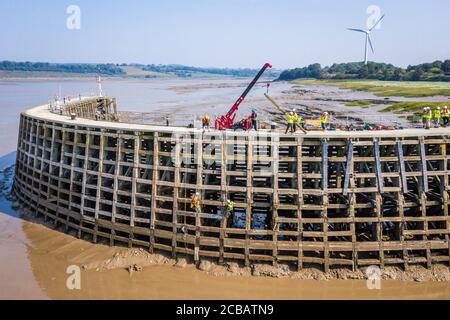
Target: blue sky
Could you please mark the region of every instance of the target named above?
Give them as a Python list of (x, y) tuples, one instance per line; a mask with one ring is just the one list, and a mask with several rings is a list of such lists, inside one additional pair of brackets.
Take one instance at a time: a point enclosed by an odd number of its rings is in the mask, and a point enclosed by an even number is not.
[[(291, 68), (317, 62), (326, 65), (337, 62), (362, 61), (364, 52), (364, 39), (362, 34), (346, 31), (347, 27), (364, 28), (369, 17), (366, 11), (369, 5), (376, 5), (387, 15), (380, 29), (373, 32), (375, 55), (369, 55), (371, 61), (387, 62), (402, 66), (450, 58), (450, 0), (409, 1), (365, 0), (196, 0), (18, 0), (0, 0), (0, 60), (67, 62), (91, 62), (181, 64), (208, 67), (258, 67), (268, 61), (278, 68)], [(81, 8), (81, 30), (70, 30), (66, 28), (67, 7), (73, 4)]]

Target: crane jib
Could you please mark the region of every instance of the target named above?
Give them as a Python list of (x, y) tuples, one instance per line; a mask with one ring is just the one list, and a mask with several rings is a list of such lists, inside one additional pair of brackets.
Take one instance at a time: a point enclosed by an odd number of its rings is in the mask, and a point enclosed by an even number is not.
[(272, 68), (272, 64), (266, 63), (258, 73), (256, 76), (248, 86), (244, 92), (235, 103), (226, 115), (227, 116), (222, 116), (221, 115), (220, 120), (216, 121), (216, 129), (226, 129), (233, 125), (236, 115), (235, 113), (238, 109), (240, 105), (244, 100), (248, 94), (256, 84), (257, 83), (259, 79), (268, 68)]

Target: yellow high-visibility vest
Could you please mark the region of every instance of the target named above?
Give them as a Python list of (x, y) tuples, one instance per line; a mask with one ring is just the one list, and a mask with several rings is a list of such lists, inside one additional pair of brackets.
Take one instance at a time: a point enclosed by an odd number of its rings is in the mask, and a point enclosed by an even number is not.
[(434, 110), (434, 115), (433, 115), (435, 119), (439, 119), (441, 118), (441, 114), (440, 110), (436, 110), (438, 109)]
[(430, 111), (425, 113), (424, 112), (423, 119), (431, 119), (432, 117), (432, 112)]
[(296, 117), (289, 114), (287, 114), (287, 123), (290, 124), (294, 124), (295, 118)]

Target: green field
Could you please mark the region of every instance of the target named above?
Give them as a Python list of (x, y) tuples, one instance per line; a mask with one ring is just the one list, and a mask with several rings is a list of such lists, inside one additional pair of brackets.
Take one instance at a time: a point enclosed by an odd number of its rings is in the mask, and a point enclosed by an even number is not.
[(443, 108), (442, 107), (446, 105), (446, 103), (434, 102), (398, 102), (400, 103), (395, 103), (388, 107), (380, 111), (381, 112), (392, 112), (396, 114), (404, 114), (413, 113), (418, 114), (422, 113), (424, 107), (427, 106), (432, 108), (433, 109), (439, 107)]
[(359, 100), (357, 101), (349, 102), (345, 103), (346, 106), (353, 107), (357, 107), (368, 108), (373, 105), (375, 104), (368, 100)]
[(450, 96), (450, 82), (404, 82), (388, 81), (366, 80), (321, 80), (309, 79), (307, 80), (296, 80), (292, 83), (299, 85), (318, 85), (335, 86), (344, 89), (348, 89), (358, 91), (365, 91), (370, 92), (380, 97), (427, 97), (440, 95), (445, 96)]

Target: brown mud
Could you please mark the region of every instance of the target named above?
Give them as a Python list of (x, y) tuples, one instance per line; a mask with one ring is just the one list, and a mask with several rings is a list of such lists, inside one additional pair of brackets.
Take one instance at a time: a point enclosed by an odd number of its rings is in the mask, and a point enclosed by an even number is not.
[[(450, 274), (447, 266), (436, 266), (430, 271), (423, 268), (416, 268), (406, 273), (396, 268), (387, 268), (382, 273), (381, 290), (368, 290), (364, 272), (360, 271), (354, 273), (349, 270), (335, 270), (327, 274), (315, 269), (306, 269), (300, 272), (293, 271), (286, 266), (276, 267), (258, 264), (246, 268), (231, 262), (221, 265), (203, 259), (197, 266), (181, 255), (177, 261), (161, 254), (151, 254), (143, 249), (112, 247), (87, 242), (53, 229), (41, 220), (28, 218), (23, 223), (22, 229), (28, 240), (26, 247), (34, 278), (47, 297), (54, 299), (345, 299), (450, 299)], [(79, 266), (81, 270), (81, 290), (68, 290), (66, 286), (67, 277), (66, 270), (69, 265)]]

